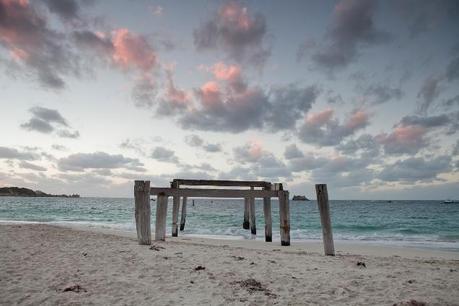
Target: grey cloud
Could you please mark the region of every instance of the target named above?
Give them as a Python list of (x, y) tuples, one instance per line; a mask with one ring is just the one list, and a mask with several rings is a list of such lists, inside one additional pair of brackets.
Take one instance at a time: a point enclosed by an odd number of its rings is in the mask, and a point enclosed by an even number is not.
[(188, 145), (195, 147), (199, 147), (203, 145), (204, 141), (200, 136), (193, 134), (194, 135), (190, 135), (186, 136), (185, 141)]
[(409, 34), (412, 38), (442, 25), (443, 22), (449, 20), (455, 23), (457, 28), (457, 22), (459, 15), (458, 1), (453, 0), (431, 1), (404, 0), (406, 1), (395, 1), (394, 11), (401, 13), (403, 19), (408, 25)]
[(431, 116), (422, 117), (420, 116), (406, 116), (401, 119), (400, 124), (405, 125), (416, 125), (424, 127), (429, 128), (439, 127), (448, 125), (450, 121), (450, 117), (448, 115), (444, 114), (443, 115)]
[(288, 161), (288, 165), (291, 170), (291, 171), (296, 172), (304, 172), (303, 171), (316, 169), (324, 166), (328, 161), (328, 159), (321, 157), (316, 157), (310, 154), (300, 157), (293, 158)]
[(39, 155), (35, 153), (31, 152), (24, 151), (20, 151), (14, 148), (2, 147), (0, 145), (0, 159), (9, 159), (26, 160), (31, 161), (40, 159)]
[(286, 147), (284, 153), (284, 157), (288, 160), (299, 158), (303, 157), (304, 155), (298, 148), (295, 144), (291, 144)]
[(87, 30), (82, 30), (80, 31), (74, 31), (72, 34), (73, 39), (74, 39), (77, 46), (91, 50), (95, 50), (103, 54), (111, 53), (114, 49), (112, 41), (108, 38), (104, 38), (95, 34), (94, 32)]
[(396, 88), (385, 85), (372, 85), (367, 88), (364, 93), (366, 96), (370, 97), (371, 100), (370, 100), (372, 104), (382, 104), (391, 100), (399, 100), (403, 97), (403, 93), (401, 89), (400, 88)]
[(161, 147), (158, 147), (154, 148), (152, 153), (151, 156), (152, 158), (162, 162), (178, 163), (178, 159), (174, 151)]
[(367, 158), (375, 158), (379, 156), (380, 152), (380, 145), (374, 138), (374, 137), (368, 134), (363, 134), (356, 139), (352, 139), (348, 141), (337, 146), (337, 150), (338, 150), (347, 155), (351, 155), (355, 156), (358, 152), (362, 152), (362, 157)]
[[(33, 4), (18, 2), (12, 2), (10, 3), (0, 2), (0, 10), (3, 14), (0, 23), (0, 32), (9, 33), (8, 38), (4, 38), (0, 37), (0, 45), (12, 52), (23, 65), (17, 65), (18, 69), (22, 69), (22, 66), (29, 68), (26, 72), (31, 72), (42, 86), (53, 89), (61, 89), (65, 87), (64, 77), (70, 75), (79, 76), (80, 72), (80, 67), (79, 58), (65, 42), (64, 34), (56, 31), (50, 28), (47, 18), (39, 12)], [(24, 73), (25, 76), (30, 74)]]
[(286, 86), (280, 87), (272, 88), (270, 92), (270, 101), (267, 105), (268, 109), (264, 120), (267, 126), (272, 130), (285, 129), (293, 129), (297, 120), (301, 118), (310, 110), (312, 105), (316, 100), (320, 92), (320, 91), (316, 86), (300, 87), (291, 84)]
[(29, 110), (32, 114), (32, 118), (28, 122), (21, 124), (21, 127), (27, 130), (31, 131), (35, 131), (49, 134), (55, 130), (60, 137), (71, 138), (79, 138), (79, 131), (70, 131), (67, 129), (69, 125), (66, 119), (56, 110), (51, 109), (42, 107), (34, 107)]
[(66, 20), (79, 19), (79, 4), (77, 1), (73, 0), (42, 0), (44, 1), (51, 12), (57, 14), (61, 19)]
[(448, 109), (455, 108), (459, 109), (459, 95), (457, 95), (453, 97), (444, 101), (443, 102), (442, 104), (445, 109)]
[(436, 98), (439, 96), (440, 92), (439, 84), (441, 80), (441, 78), (432, 76), (425, 80), (422, 86), (417, 95), (418, 99), (420, 99), (419, 110), (420, 112), (425, 114), (428, 110)]
[[(270, 50), (264, 46), (264, 42), (267, 32), (265, 18), (262, 14), (249, 15), (246, 8), (241, 6), (239, 2), (232, 1), (225, 3), (211, 20), (204, 23), (199, 27), (195, 29), (193, 34), (195, 47), (199, 50), (209, 50), (213, 49), (221, 51), (225, 53), (231, 58), (239, 62), (254, 64), (258, 66), (263, 65), (270, 54)], [(241, 27), (239, 21), (244, 20), (247, 26)], [(226, 13), (231, 10), (231, 14)]]
[(451, 157), (447, 156), (441, 156), (427, 160), (423, 158), (414, 158), (414, 157), (403, 160), (396, 161), (395, 163), (385, 166), (383, 170), (377, 175), (378, 179), (385, 181), (417, 182), (418, 181), (432, 181), (438, 178), (438, 174), (450, 171), (451, 169)]
[(37, 118), (31, 118), (28, 122), (21, 124), (21, 127), (27, 130), (31, 131), (35, 131), (43, 133), (50, 133), (54, 131), (54, 127), (52, 125), (45, 121), (41, 119)]
[(193, 147), (197, 147), (201, 148), (207, 152), (212, 153), (216, 152), (220, 152), (222, 149), (221, 144), (217, 143), (210, 143), (206, 142), (199, 136), (195, 134), (193, 134), (185, 137), (185, 142), (189, 145)]
[(47, 169), (43, 167), (24, 161), (21, 161), (19, 165), (21, 168), (34, 170), (37, 171), (46, 171)]
[(312, 124), (306, 121), (301, 125), (299, 129), (298, 134), (299, 139), (305, 143), (321, 145), (322, 146), (333, 146), (338, 144), (344, 139), (352, 135), (361, 129), (365, 128), (369, 123), (367, 118), (364, 120), (354, 123), (350, 124), (345, 122), (341, 123), (336, 119), (330, 118), (328, 121), (317, 124)]
[(69, 170), (76, 171), (82, 171), (86, 169), (109, 169), (122, 168), (129, 169), (134, 168), (134, 169), (144, 166), (138, 159), (128, 158), (120, 154), (114, 154), (114, 155), (103, 152), (96, 152), (94, 153), (78, 153), (70, 155), (67, 157), (59, 159), (58, 164), (59, 169), (65, 171)]
[(452, 59), (448, 65), (446, 73), (446, 76), (447, 80), (451, 82), (451, 81), (459, 79), (459, 55), (457, 58), (456, 56), (453, 60)]
[(312, 60), (318, 65), (328, 70), (332, 70), (345, 67), (359, 55), (359, 50), (363, 47), (382, 43), (390, 40), (390, 35), (376, 28), (374, 24), (375, 5), (376, 1), (354, 0), (342, 0), (336, 5), (331, 26), (326, 37), (327, 41), (325, 45), (320, 47), (312, 56)]
[[(452, 152), (453, 155), (459, 155), (459, 139), (457, 140)], [(459, 160), (458, 161), (459, 163)]]

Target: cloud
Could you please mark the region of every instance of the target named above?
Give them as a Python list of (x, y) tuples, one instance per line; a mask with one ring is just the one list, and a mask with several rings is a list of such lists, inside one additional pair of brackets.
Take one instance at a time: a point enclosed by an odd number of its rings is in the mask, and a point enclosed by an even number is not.
[(185, 112), (179, 112), (178, 120), (182, 127), (188, 129), (223, 131), (237, 133), (251, 129), (265, 129), (273, 131), (293, 129), (297, 121), (304, 116), (316, 100), (320, 92), (317, 86), (300, 86), (292, 84), (274, 87), (266, 90), (256, 86), (250, 86), (243, 77), (239, 65), (229, 65), (219, 62), (209, 69), (215, 77), (215, 80), (208, 81), (198, 88), (194, 89), (194, 100), (187, 101), (188, 106)]
[(371, 86), (370, 86), (365, 90), (364, 95), (368, 97), (370, 99), (370, 103), (373, 104), (382, 104), (391, 100), (399, 100), (403, 97), (403, 93), (401, 89), (400, 88), (396, 88), (385, 85), (373, 85)]
[(207, 152), (212, 153), (216, 152), (220, 152), (222, 149), (221, 144), (217, 143), (210, 143), (206, 142), (199, 136), (195, 134), (192, 134), (185, 137), (185, 142), (189, 145), (193, 147), (197, 147), (201, 148)]
[(261, 158), (265, 153), (262, 144), (258, 141), (254, 140), (249, 142), (242, 146), (236, 147), (233, 149), (235, 160), (238, 162), (246, 163), (247, 162), (256, 162), (261, 159)]
[(21, 124), (21, 127), (27, 130), (32, 131), (48, 134), (55, 131), (59, 137), (70, 138), (79, 138), (79, 131), (69, 131), (68, 129), (70, 127), (66, 119), (56, 110), (37, 106), (33, 107), (29, 110), (32, 114), (32, 118), (28, 122)]
[(284, 157), (288, 160), (304, 157), (303, 151), (302, 153), (295, 144), (291, 144), (286, 147), (284, 153)]
[(58, 168), (63, 171), (83, 171), (87, 169), (112, 169), (121, 168), (135, 170), (144, 170), (141, 168), (143, 165), (138, 159), (128, 158), (120, 154), (110, 154), (103, 152), (95, 152), (93, 153), (80, 153), (72, 154), (64, 158), (58, 159)]
[(327, 33), (325, 44), (320, 46), (312, 55), (312, 59), (318, 66), (330, 71), (345, 67), (358, 57), (360, 49), (385, 42), (390, 41), (390, 35), (376, 28), (374, 24), (374, 18), (376, 2), (372, 1), (358, 0), (341, 0), (334, 9), (331, 25)]
[(442, 115), (426, 117), (416, 116), (406, 116), (402, 118), (400, 122), (396, 125), (391, 133), (387, 134), (386, 133), (380, 134), (375, 137), (376, 141), (383, 145), (384, 150), (386, 154), (415, 154), (425, 147), (427, 147), (429, 143), (429, 139), (427, 138), (427, 134), (434, 129), (450, 126), (450, 130), (454, 128), (451, 124), (451, 118), (447, 115)]
[(439, 84), (441, 80), (441, 78), (432, 76), (425, 80), (422, 86), (417, 95), (417, 98), (420, 99), (419, 111), (423, 114), (427, 114), (426, 113), (436, 98), (439, 96), (440, 92)]
[(452, 59), (448, 65), (446, 72), (446, 79), (450, 82), (459, 79), (459, 56), (456, 56), (456, 57)]
[(21, 161), (19, 165), (19, 167), (23, 168), (24, 169), (29, 169), (37, 171), (46, 171), (47, 169), (43, 167), (24, 161)]
[(230, 58), (240, 63), (254, 64), (258, 66), (263, 65), (267, 58), (270, 54), (270, 50), (264, 46), (264, 42), (266, 35), (266, 24), (264, 16), (260, 14), (250, 15), (247, 7), (243, 7), (241, 3), (233, 1), (224, 3), (215, 15), (211, 20), (204, 23), (193, 32), (194, 44), (197, 50), (217, 50), (225, 53)]
[[(408, 0), (404, 1), (396, 1), (395, 4), (394, 11), (399, 12), (404, 20), (407, 24), (407, 28), (409, 32), (410, 37), (413, 38), (421, 34), (432, 30), (441, 26), (445, 21), (450, 21), (456, 24), (459, 17), (457, 1), (453, 0), (433, 1), (425, 1)], [(459, 25), (455, 24), (456, 28)]]
[(151, 158), (155, 159), (162, 162), (177, 163), (179, 162), (177, 156), (176, 156), (174, 151), (161, 147), (157, 147), (153, 149), (151, 156)]
[(13, 0), (0, 0), (0, 11), (2, 15), (0, 23), (0, 45), (8, 50), (10, 55), (11, 60), (20, 64), (16, 67), (26, 67), (28, 72), (33, 74), (41, 85), (47, 88), (56, 89), (61, 89), (65, 87), (64, 77), (68, 75), (78, 76), (80, 73), (79, 58), (64, 41), (64, 34), (54, 30), (49, 27), (49, 23), (46, 17), (27, 1)]
[(363, 134), (356, 139), (352, 139), (338, 145), (336, 149), (342, 153), (348, 155), (355, 156), (360, 153), (362, 158), (375, 158), (379, 156), (380, 152), (380, 144), (376, 141), (374, 137), (368, 134)]
[(4, 147), (0, 146), (0, 159), (10, 159), (25, 160), (30, 161), (37, 160), (40, 158), (38, 154), (31, 152), (24, 151), (20, 151), (14, 148), (12, 148)]
[(343, 139), (366, 127), (369, 123), (369, 116), (364, 110), (356, 110), (349, 114), (342, 124), (336, 119), (333, 118), (334, 114), (334, 109), (327, 109), (321, 112), (313, 113), (308, 114), (298, 133), (299, 138), (304, 142), (324, 146), (331, 146), (339, 144)]
[(51, 12), (57, 15), (65, 22), (71, 21), (75, 23), (77, 21), (81, 20), (80, 13), (80, 3), (84, 4), (88, 4), (89, 1), (65, 0), (42, 0), (47, 6), (50, 11)]
[(447, 172), (451, 170), (451, 156), (439, 156), (428, 160), (421, 158), (417, 158), (413, 157), (402, 160), (399, 160), (392, 164), (386, 165), (382, 171), (378, 174), (377, 178), (383, 181), (391, 181), (409, 182), (411, 183), (421, 181), (432, 181), (438, 179), (438, 175), (441, 173)]
[(177, 112), (180, 113), (186, 110), (190, 107), (191, 103), (191, 99), (190, 94), (185, 91), (178, 88), (175, 84), (173, 78), (173, 73), (171, 69), (166, 69), (166, 89), (164, 93), (159, 100), (158, 104), (157, 113), (161, 115), (175, 115)]

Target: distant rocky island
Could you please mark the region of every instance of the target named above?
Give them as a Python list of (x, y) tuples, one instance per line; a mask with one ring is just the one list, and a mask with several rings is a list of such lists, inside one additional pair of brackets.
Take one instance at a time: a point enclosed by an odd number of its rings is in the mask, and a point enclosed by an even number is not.
[(36, 191), (27, 188), (13, 187), (0, 187), (0, 196), (26, 197), (57, 197), (74, 198), (78, 198), (81, 196), (77, 194), (66, 195), (64, 194), (58, 195), (48, 194), (38, 190)]
[(308, 198), (302, 195), (294, 195), (292, 199), (294, 201), (311, 201)]

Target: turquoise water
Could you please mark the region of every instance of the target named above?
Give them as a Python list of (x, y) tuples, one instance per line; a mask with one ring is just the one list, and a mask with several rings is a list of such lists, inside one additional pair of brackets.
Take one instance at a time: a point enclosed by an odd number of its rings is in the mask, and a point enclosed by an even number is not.
[[(332, 225), (335, 240), (381, 244), (424, 247), (459, 251), (459, 204), (445, 204), (439, 201), (394, 201), (390, 203), (386, 201), (331, 201)], [(41, 222), (53, 224), (70, 224), (112, 228), (135, 231), (133, 198), (39, 198), (0, 197), (0, 222)], [(242, 229), (243, 213), (243, 200), (209, 200), (195, 199), (195, 207), (189, 201), (186, 227), (183, 235), (217, 236), (221, 238), (244, 239), (251, 238), (249, 231)], [(290, 201), (291, 223), (291, 240), (321, 240), (320, 220), (316, 201), (304, 202)], [(261, 200), (256, 202), (257, 224), (257, 239), (264, 239), (263, 205)], [(272, 206), (273, 222), (273, 240), (279, 240), (279, 231), (278, 202), (273, 200)], [(170, 235), (171, 221), (171, 201), (169, 206), (167, 231)], [(152, 224), (155, 219), (155, 202), (152, 202)]]

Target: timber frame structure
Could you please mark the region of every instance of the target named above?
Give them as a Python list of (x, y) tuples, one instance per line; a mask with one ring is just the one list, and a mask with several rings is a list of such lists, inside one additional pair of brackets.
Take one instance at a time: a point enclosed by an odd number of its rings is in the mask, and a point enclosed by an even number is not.
[[(140, 244), (151, 244), (151, 232), (150, 217), (151, 213), (150, 202), (150, 196), (157, 196), (156, 207), (155, 240), (165, 240), (168, 197), (173, 197), (172, 218), (172, 237), (178, 237), (178, 219), (180, 204), (180, 198), (182, 198), (182, 212), (180, 226), (180, 230), (184, 230), (186, 218), (186, 211), (187, 199), (191, 197), (208, 198), (244, 198), (244, 216), (243, 229), (250, 229), (252, 234), (256, 235), (255, 198), (262, 198), (265, 223), (265, 242), (272, 242), (272, 236), (271, 198), (279, 198), (279, 204), (280, 230), (281, 246), (290, 246), (290, 225), (289, 192), (282, 189), (282, 184), (263, 181), (208, 180), (173, 179), (169, 188), (155, 187), (150, 187), (150, 181), (135, 181), (134, 191), (135, 199), (135, 213), (137, 236)], [(246, 189), (210, 188), (180, 188), (183, 186), (246, 187)]]

